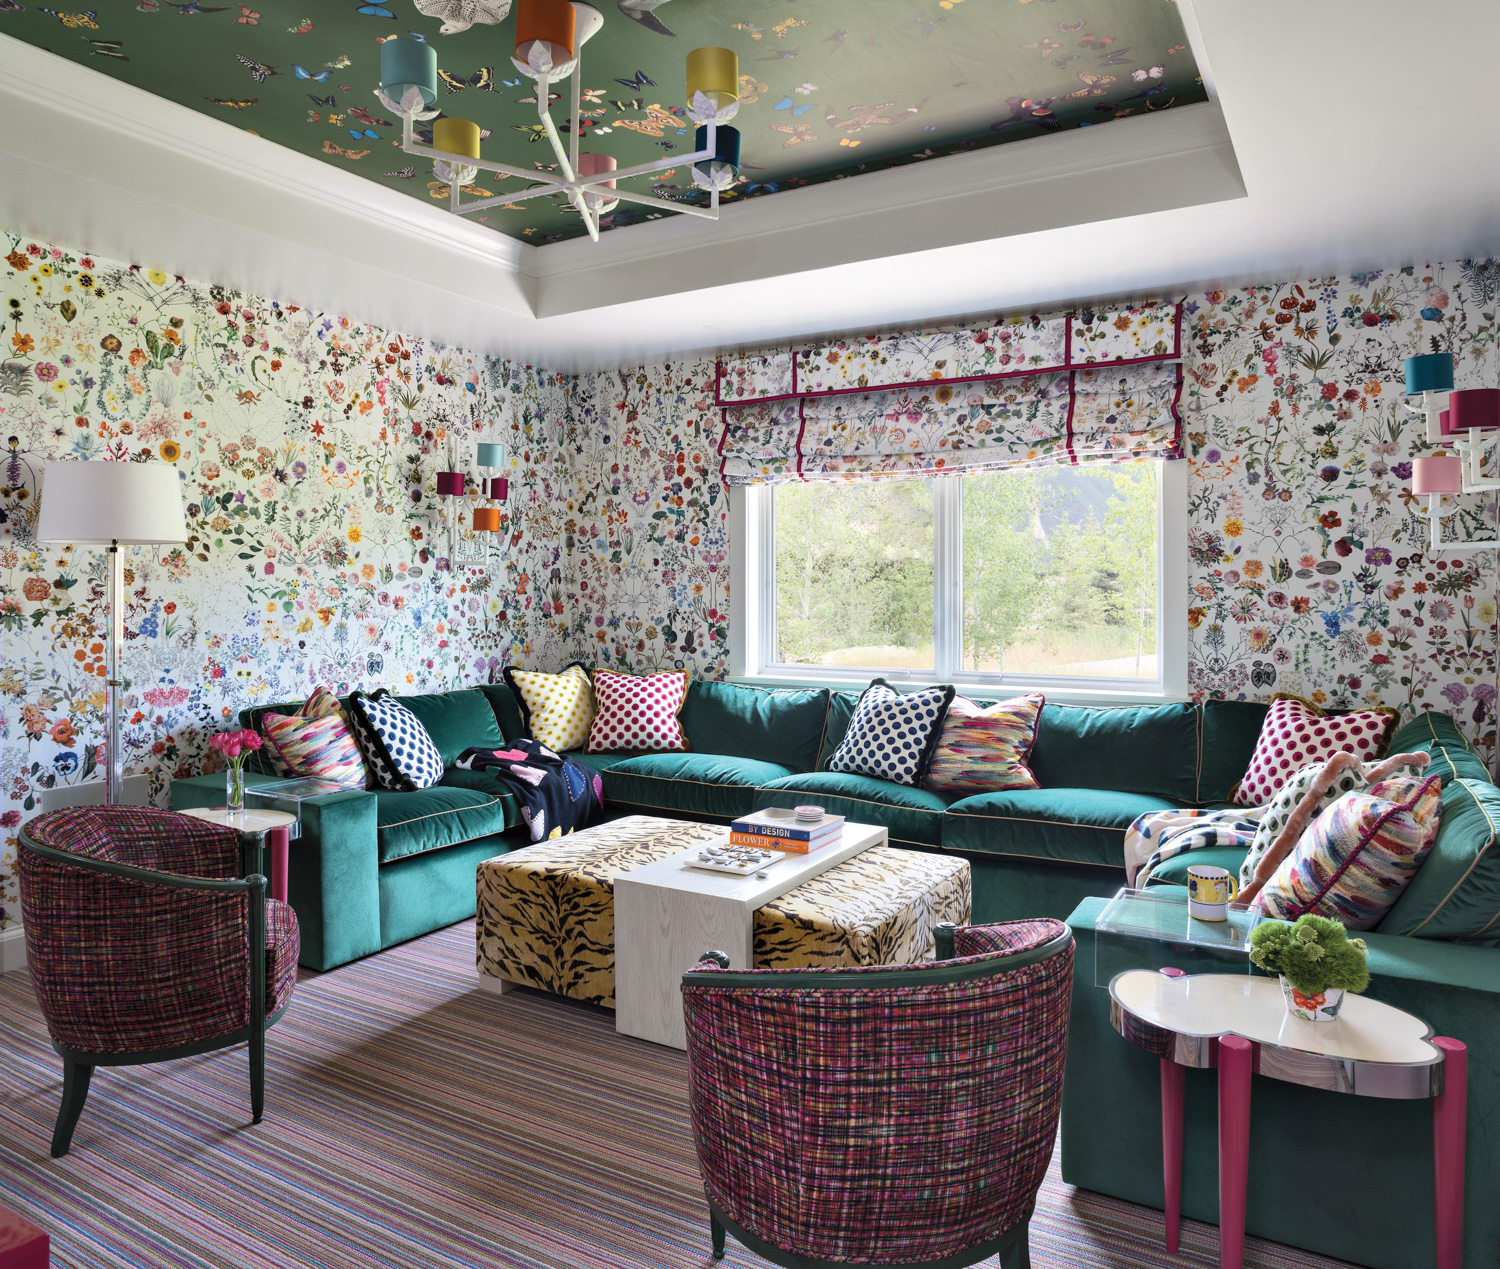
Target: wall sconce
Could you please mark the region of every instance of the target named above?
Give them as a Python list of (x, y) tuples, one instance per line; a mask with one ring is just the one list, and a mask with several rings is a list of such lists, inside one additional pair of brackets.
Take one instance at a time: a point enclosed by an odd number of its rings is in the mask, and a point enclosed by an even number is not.
[[(1444, 454), (1413, 460), (1412, 493), (1426, 499), (1426, 509), (1416, 511), (1417, 515), (1429, 521), (1429, 547), (1434, 552), (1449, 550), (1500, 550), (1500, 536), (1490, 540), (1443, 541), (1441, 527), (1443, 512), (1442, 504), (1449, 498), (1469, 491), (1464, 488), (1464, 460), (1457, 455)], [(1456, 514), (1456, 509), (1447, 514)]]
[[(477, 485), (490, 505), (475, 508), (470, 521), (475, 532), (497, 532), (500, 527), (501, 510), (493, 503), (506, 501), (508, 493), (508, 480), (504, 477), (482, 476)], [(504, 444), (480, 442), (477, 446), (477, 466), (486, 471), (503, 468), (505, 463), (505, 448)]]
[[(499, 532), (501, 525), (501, 508), (495, 504), (508, 499), (508, 479), (502, 476), (482, 475), (474, 479), (461, 470), (462, 463), (457, 446), (450, 440), (445, 457), (447, 469), (437, 472), (436, 491), (441, 501), (443, 526), (448, 536), (448, 559), (451, 563), (458, 553), (459, 535), (463, 528), (461, 501), (466, 498), (483, 499), (487, 505), (475, 506), (470, 515), (470, 528), (474, 534)], [(477, 445), (477, 466), (487, 473), (504, 467), (506, 458), (505, 445), (480, 441)]]

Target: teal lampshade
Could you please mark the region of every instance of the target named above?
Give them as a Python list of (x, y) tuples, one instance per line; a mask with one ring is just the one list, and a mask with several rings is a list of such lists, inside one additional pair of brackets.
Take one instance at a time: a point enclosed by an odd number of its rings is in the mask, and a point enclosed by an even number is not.
[(1429, 391), (1438, 392), (1452, 391), (1454, 384), (1453, 356), (1448, 353), (1431, 353), (1405, 358), (1405, 390), (1407, 395), (1414, 395)]
[(482, 443), (477, 444), (477, 465), (482, 468), (497, 468), (503, 466), (505, 461), (505, 445), (497, 443)]
[(429, 44), (410, 39), (393, 38), (381, 44), (381, 90), (395, 102), (400, 102), (409, 87), (417, 87), (422, 95), (424, 107), (431, 107), (437, 99), (437, 61), (435, 48)]
[[(716, 128), (715, 153), (713, 159), (700, 161), (694, 166), (702, 173), (709, 175), (717, 169), (728, 168), (738, 177), (740, 158), (740, 135), (737, 129), (731, 126), (721, 125)], [(699, 152), (707, 146), (707, 125), (696, 128), (694, 149)]]

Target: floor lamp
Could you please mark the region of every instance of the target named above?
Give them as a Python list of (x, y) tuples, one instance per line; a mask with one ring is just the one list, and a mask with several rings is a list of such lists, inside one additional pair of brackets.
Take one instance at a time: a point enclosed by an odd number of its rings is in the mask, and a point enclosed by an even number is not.
[(120, 663), (123, 642), (124, 570), (121, 546), (185, 542), (187, 538), (179, 474), (174, 466), (162, 462), (64, 461), (47, 463), (41, 491), (37, 533), (38, 542), (106, 546), (109, 554), (109, 612), (106, 759), (106, 802), (116, 806), (122, 794), (123, 757), (120, 739), (121, 676)]

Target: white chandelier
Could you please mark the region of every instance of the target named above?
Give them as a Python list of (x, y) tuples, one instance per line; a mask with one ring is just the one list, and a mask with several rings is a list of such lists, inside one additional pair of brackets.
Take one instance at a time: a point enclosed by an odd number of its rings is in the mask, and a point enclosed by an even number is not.
[[(538, 172), (481, 158), (479, 125), (463, 118), (437, 117), (437, 63), (435, 47), (416, 39), (388, 39), (381, 47), (381, 86), (374, 92), (385, 108), (402, 116), (404, 153), (434, 160), (435, 174), (449, 185), (449, 211), (462, 215), (504, 204), (563, 194), (578, 212), (592, 240), (599, 241), (599, 217), (614, 210), (621, 200), (717, 221), (720, 191), (739, 180), (739, 132), (728, 124), (739, 108), (738, 63), (733, 50), (711, 47), (695, 49), (686, 58), (687, 116), (697, 127), (694, 153), (619, 169), (613, 156), (579, 151), (582, 118), (580, 60), (582, 45), (602, 28), (604, 16), (591, 5), (571, 0), (518, 0), (513, 66), (535, 81), (538, 117), (557, 160), (557, 170), (538, 182)], [(694, 183), (710, 195), (707, 208), (675, 202), (619, 188), (619, 181), (679, 166), (690, 163)], [(531, 189), (463, 202), (461, 192), (482, 170), (535, 183)], [(569, 144), (565, 147), (549, 108), (549, 85), (572, 80)], [(417, 143), (415, 124), (433, 120), (431, 147)]]

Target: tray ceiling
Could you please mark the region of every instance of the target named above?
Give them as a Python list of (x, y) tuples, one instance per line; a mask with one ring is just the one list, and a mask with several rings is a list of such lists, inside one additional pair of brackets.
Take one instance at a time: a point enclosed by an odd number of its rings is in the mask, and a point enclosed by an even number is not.
[[(584, 48), (585, 147), (615, 155), (622, 167), (692, 147), (691, 127), (681, 118), (685, 53), (706, 43), (734, 48), (740, 59), (744, 175), (727, 200), (759, 199), (797, 188), (1207, 100), (1176, 5), (1169, 0), (823, 0), (661, 0), (654, 8), (635, 0), (599, 0), (605, 27)], [(520, 166), (543, 165), (553, 156), (537, 131), (534, 89), (509, 66), (514, 18), (447, 36), (409, 0), (217, 4), (202, 0), (115, 0), (94, 10), (45, 8), (20, 0), (0, 0), (0, 32), (431, 204), (447, 193), (426, 162), (401, 153), (399, 123), (375, 101), (382, 39), (422, 37), (438, 49), (441, 108), (487, 128), (484, 155)], [(538, 245), (582, 235), (576, 214), (559, 199), (495, 208), (474, 218), (505, 235)], [(685, 169), (636, 180), (640, 191), (696, 199)], [(604, 223), (611, 228), (658, 216), (647, 208), (624, 206)], [(483, 172), (477, 186), (493, 194), (522, 188), (516, 180), (490, 181)], [(567, 114), (565, 100), (553, 108), (560, 124)]]

